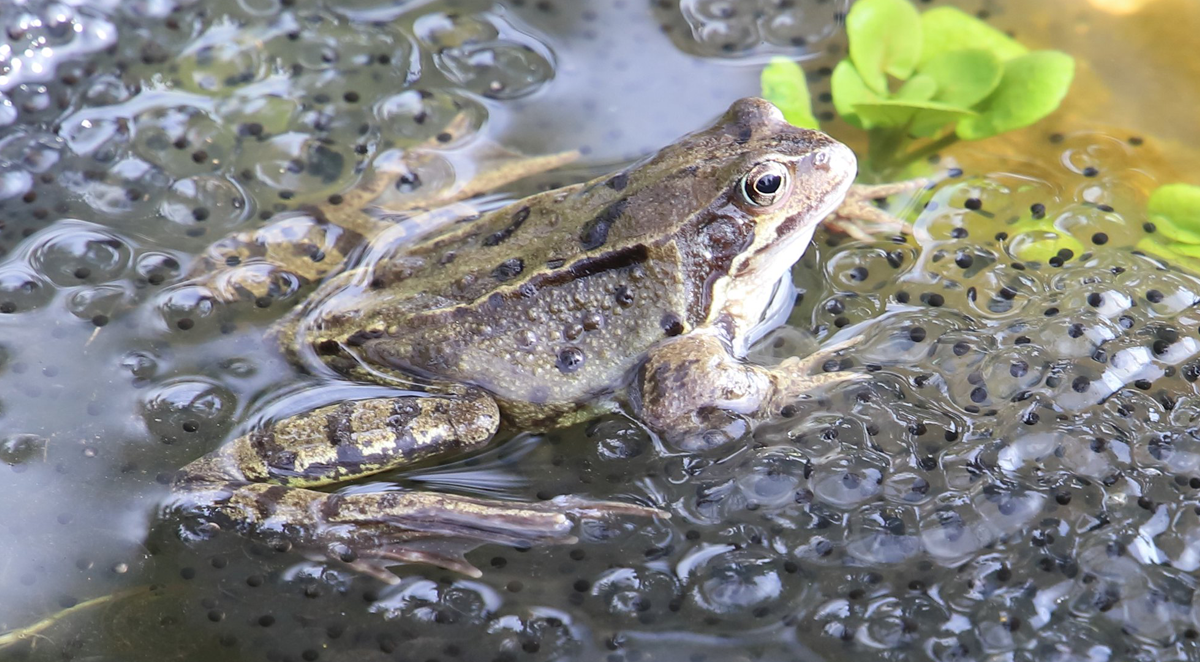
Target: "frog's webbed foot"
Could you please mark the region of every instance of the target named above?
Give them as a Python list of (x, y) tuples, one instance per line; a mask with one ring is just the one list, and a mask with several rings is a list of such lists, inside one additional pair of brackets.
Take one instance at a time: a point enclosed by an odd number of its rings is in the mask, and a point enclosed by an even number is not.
[(283, 297), (293, 294), (303, 286), (320, 280), (340, 267), (348, 255), (362, 240), (362, 236), (313, 215), (295, 212), (256, 230), (232, 234), (213, 244), (193, 264), (188, 274), (192, 285), (207, 288), (214, 299), (222, 303)]
[(866, 185), (856, 184), (851, 186), (843, 202), (835, 212), (824, 221), (830, 228), (848, 235), (857, 240), (870, 242), (872, 233), (885, 232), (908, 234), (912, 231), (910, 225), (876, 206), (873, 201), (899, 194), (927, 188), (934, 182), (930, 179), (920, 178), (906, 181), (879, 185)]

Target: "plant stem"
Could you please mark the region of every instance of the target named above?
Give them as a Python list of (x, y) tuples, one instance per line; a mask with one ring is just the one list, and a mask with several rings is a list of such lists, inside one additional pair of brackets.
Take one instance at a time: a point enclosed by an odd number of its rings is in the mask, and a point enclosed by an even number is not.
[(902, 132), (894, 130), (878, 129), (870, 129), (868, 133), (867, 170), (877, 173), (885, 172), (891, 166), (893, 157), (904, 140), (904, 136)]
[(899, 169), (905, 167), (914, 162), (926, 158), (939, 152), (954, 144), (960, 140), (958, 136), (954, 133), (950, 133), (937, 140), (930, 142), (923, 146), (907, 153), (897, 159), (889, 160), (889, 164)]
[(0, 633), (0, 650), (39, 635), (43, 631), (60, 621), (73, 615), (139, 593), (147, 593), (150, 589), (145, 586), (137, 587), (87, 600), (68, 608), (62, 609), (28, 626)]

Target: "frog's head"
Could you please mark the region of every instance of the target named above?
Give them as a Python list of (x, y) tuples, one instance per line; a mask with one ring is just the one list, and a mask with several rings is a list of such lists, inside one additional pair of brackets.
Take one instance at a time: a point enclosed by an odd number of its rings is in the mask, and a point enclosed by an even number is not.
[(737, 101), (714, 125), (677, 143), (699, 160), (696, 178), (706, 183), (694, 190), (695, 199), (686, 219), (679, 219), (676, 243), (683, 253), (681, 262), (692, 288), (705, 288), (692, 294), (703, 315), (691, 315), (694, 324), (722, 324), (734, 337), (743, 335), (760, 320), (771, 301), (771, 291), (805, 251), (817, 224), (839, 206), (856, 175), (857, 165), (853, 151), (823, 133), (790, 125), (775, 106), (763, 99), (749, 98)]

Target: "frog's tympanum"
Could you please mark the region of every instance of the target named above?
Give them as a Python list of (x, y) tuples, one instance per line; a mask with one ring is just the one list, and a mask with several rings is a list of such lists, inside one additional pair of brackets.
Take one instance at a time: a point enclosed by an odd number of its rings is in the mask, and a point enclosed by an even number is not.
[[(272, 279), (322, 284), (274, 330), (287, 356), (312, 370), (330, 370), (352, 379), (402, 387), (396, 397), (343, 402), (294, 416), (244, 435), (183, 469), (175, 488), (211, 525), (280, 541), (392, 582), (386, 565), (421, 561), (477, 575), (460, 552), (483, 542), (526, 544), (569, 541), (574, 516), (657, 515), (652, 508), (568, 497), (532, 504), (411, 491), (328, 493), (310, 490), (417, 463), (456, 457), (485, 447), (500, 429), (544, 431), (623, 406), (656, 433), (683, 444), (739, 435), (749, 424), (772, 417), (812, 389), (862, 375), (818, 369), (837, 347), (767, 368), (742, 361), (747, 345), (791, 306), (790, 268), (805, 251), (817, 223), (843, 206), (857, 170), (851, 150), (822, 133), (790, 126), (773, 105), (757, 98), (737, 101), (712, 127), (685, 137), (641, 163), (592, 181), (541, 193), (481, 215), (449, 214), (446, 204), (570, 159), (571, 154), (535, 158), (496, 168), (452, 193), (430, 193), (408, 207), (441, 210), (410, 214), (402, 222), (362, 212), (365, 205), (402, 178), (412, 187), (411, 168), (427, 154), (417, 149), (389, 171), (379, 170), (358, 189), (310, 210), (305, 222), (287, 221), (216, 244), (202, 262), (214, 272), (196, 276), (216, 292), (251, 291)], [(367, 245), (352, 263), (346, 259), (355, 245)]]

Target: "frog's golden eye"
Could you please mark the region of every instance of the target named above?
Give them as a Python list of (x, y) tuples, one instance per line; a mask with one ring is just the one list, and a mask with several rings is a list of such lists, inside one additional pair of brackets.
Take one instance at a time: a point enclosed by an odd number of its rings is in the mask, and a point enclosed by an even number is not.
[(785, 166), (776, 162), (766, 162), (757, 165), (743, 177), (740, 186), (742, 195), (746, 202), (754, 206), (761, 207), (771, 206), (786, 195), (789, 188), (788, 184), (789, 172)]

